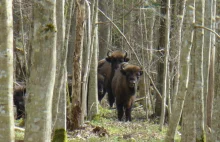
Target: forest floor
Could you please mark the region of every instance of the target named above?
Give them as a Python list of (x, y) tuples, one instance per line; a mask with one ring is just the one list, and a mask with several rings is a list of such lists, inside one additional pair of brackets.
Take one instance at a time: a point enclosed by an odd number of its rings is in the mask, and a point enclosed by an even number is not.
[[(68, 134), (68, 138), (69, 142), (83, 142), (81, 141), (88, 142), (163, 142), (164, 140), (167, 129), (167, 126), (165, 126), (163, 131), (159, 131), (159, 125), (156, 123), (160, 120), (155, 119), (151, 120), (147, 120), (146, 117), (146, 113), (141, 106), (133, 108), (132, 113), (132, 120), (131, 122), (127, 122), (123, 121), (121, 122), (117, 120), (117, 113), (116, 109), (109, 109), (105, 107), (103, 107), (99, 106), (100, 114), (97, 116), (91, 121), (87, 121), (84, 128), (83, 129), (73, 132), (69, 132)], [(176, 136), (176, 142), (180, 141), (180, 135)]]
[[(123, 121), (121, 122), (117, 120), (117, 113), (116, 109), (109, 109), (109, 107), (105, 105), (103, 106), (103, 105), (98, 107), (100, 112), (99, 115), (95, 116), (92, 121), (86, 121), (84, 126), (80, 129), (73, 132), (69, 131), (68, 132), (68, 142), (163, 142), (164, 140), (167, 129), (167, 127), (165, 124), (163, 131), (159, 131), (159, 124), (157, 124), (159, 120), (155, 118), (153, 119), (147, 120), (146, 117), (146, 113), (143, 109), (143, 107), (139, 106), (134, 107), (132, 111), (132, 122), (127, 122)], [(16, 139), (23, 139), (23, 133), (21, 132), (16, 132)], [(175, 141), (180, 141), (180, 137), (179, 132), (176, 137)]]

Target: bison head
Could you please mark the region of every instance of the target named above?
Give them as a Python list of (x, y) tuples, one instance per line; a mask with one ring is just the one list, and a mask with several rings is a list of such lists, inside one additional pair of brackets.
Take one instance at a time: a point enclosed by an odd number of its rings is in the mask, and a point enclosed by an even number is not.
[(140, 76), (143, 74), (142, 68), (138, 66), (126, 63), (123, 63), (121, 66), (121, 73), (126, 76), (126, 80), (129, 88), (136, 88), (137, 90), (137, 86), (139, 81)]
[(127, 56), (127, 52), (124, 53), (120, 51), (115, 50), (117, 51), (110, 52), (110, 50), (107, 54), (106, 61), (110, 62), (112, 65), (112, 69), (115, 70), (115, 69), (119, 68), (119, 64), (123, 62), (128, 62), (130, 60)]

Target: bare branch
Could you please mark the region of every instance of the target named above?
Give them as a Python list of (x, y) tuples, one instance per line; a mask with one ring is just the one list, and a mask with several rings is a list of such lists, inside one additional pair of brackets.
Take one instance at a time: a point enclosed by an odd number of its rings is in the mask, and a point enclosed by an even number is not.
[(99, 9), (97, 10), (104, 15), (112, 24), (119, 32), (123, 37), (128, 45), (131, 49), (135, 55), (138, 62), (141, 66), (142, 66), (142, 65), (134, 49), (130, 44), (126, 37), (121, 31), (115, 23), (102, 11)]
[(220, 35), (216, 32), (213, 30), (203, 26), (199, 25), (195, 25), (194, 28), (200, 28), (205, 29), (213, 33), (219, 38), (220, 38)]

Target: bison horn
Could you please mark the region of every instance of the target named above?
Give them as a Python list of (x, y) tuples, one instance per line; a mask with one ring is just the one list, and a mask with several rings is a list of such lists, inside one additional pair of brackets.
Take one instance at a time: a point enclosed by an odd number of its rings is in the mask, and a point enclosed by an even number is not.
[(110, 55), (111, 51), (108, 51), (107, 56), (110, 57), (111, 55), (111, 53)]
[(127, 51), (125, 51), (124, 59), (125, 58), (127, 57)]
[(121, 65), (121, 69), (124, 70), (125, 69), (125, 65), (129, 64), (128, 63), (124, 63)]

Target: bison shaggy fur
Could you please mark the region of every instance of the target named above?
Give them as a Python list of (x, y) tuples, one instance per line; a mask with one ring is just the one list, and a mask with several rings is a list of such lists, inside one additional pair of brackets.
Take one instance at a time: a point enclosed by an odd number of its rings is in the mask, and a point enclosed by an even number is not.
[(116, 103), (118, 115), (118, 120), (121, 121), (124, 114), (125, 111), (126, 121), (131, 121), (131, 112), (132, 106), (134, 102), (136, 97), (136, 93), (138, 86), (138, 84), (140, 77), (143, 73), (142, 68), (138, 66), (126, 63), (122, 63), (120, 68), (118, 68), (115, 72), (115, 74), (112, 80), (112, 90), (113, 94), (116, 98)]
[[(128, 62), (129, 60), (129, 58), (127, 56), (127, 52), (124, 53), (124, 52), (117, 50), (110, 53), (109, 51), (106, 58), (99, 61), (98, 64), (98, 74), (103, 75), (104, 77), (104, 81), (103, 90), (105, 91), (100, 97), (99, 95), (100, 100), (99, 101), (103, 98), (106, 92), (108, 93), (108, 99), (110, 107), (112, 107), (115, 101), (115, 97), (113, 96), (112, 91), (111, 85), (112, 79), (114, 75), (115, 71), (119, 66), (122, 62)], [(99, 80), (98, 79), (98, 84), (100, 84)]]

